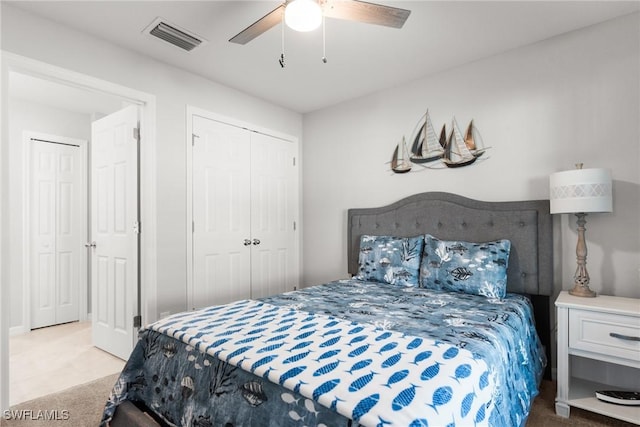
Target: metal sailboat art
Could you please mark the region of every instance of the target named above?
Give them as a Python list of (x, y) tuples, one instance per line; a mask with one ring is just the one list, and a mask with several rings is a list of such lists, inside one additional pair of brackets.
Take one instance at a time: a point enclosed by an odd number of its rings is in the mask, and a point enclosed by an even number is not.
[(444, 149), (444, 153), (442, 160), (446, 166), (452, 168), (466, 166), (475, 162), (478, 157), (471, 152), (464, 140), (458, 126), (455, 116), (452, 121), (452, 129)]
[(414, 163), (425, 163), (434, 161), (439, 159), (444, 155), (444, 150), (434, 130), (428, 109), (421, 120), (422, 124), (414, 138), (412, 147), (410, 160)]
[(467, 147), (473, 156), (478, 157), (482, 156), (486, 150), (479, 132), (475, 126), (472, 119), (466, 130), (464, 140)]
[(446, 128), (446, 124), (443, 124), (439, 138), (439, 142), (442, 147), (444, 148), (446, 145), (447, 139)]
[(405, 173), (411, 171), (413, 165), (419, 165), (421, 169), (435, 169), (458, 168), (472, 164), (491, 147), (485, 147), (481, 136), (472, 119), (463, 135), (454, 116), (452, 120), (450, 133), (447, 135), (446, 125), (443, 125), (439, 135), (435, 132), (428, 109), (415, 127), (411, 136), (411, 149), (407, 151), (407, 144), (405, 138), (396, 146), (392, 156), (391, 168), (394, 173)]
[(392, 171), (396, 173), (405, 173), (411, 171), (411, 163), (409, 160), (409, 156), (405, 138), (403, 137), (401, 143), (397, 145), (395, 149), (392, 157), (391, 166)]

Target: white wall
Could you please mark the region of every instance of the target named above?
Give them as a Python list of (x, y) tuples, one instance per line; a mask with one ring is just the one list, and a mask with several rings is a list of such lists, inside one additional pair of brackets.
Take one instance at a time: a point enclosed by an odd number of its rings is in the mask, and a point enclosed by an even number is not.
[[(145, 92), (156, 96), (157, 224), (157, 313), (168, 311), (174, 312), (186, 309), (186, 134), (186, 106), (191, 105), (298, 138), (302, 135), (302, 116), (298, 114), (176, 68), (155, 61), (147, 57), (66, 28), (48, 20), (44, 20), (2, 3), (2, 50), (17, 54)], [(8, 266), (3, 264), (3, 274)]]
[[(303, 146), (304, 284), (309, 285), (346, 276), (346, 210), (351, 207), (374, 207), (387, 204), (414, 193), (429, 191), (447, 191), (482, 200), (509, 200), (548, 199), (548, 177), (552, 172), (574, 168), (575, 162), (583, 162), (586, 167), (603, 167), (612, 169), (614, 184), (614, 212), (610, 214), (592, 214), (587, 217), (588, 265), (593, 290), (605, 294), (640, 297), (640, 133), (639, 126), (640, 104), (640, 35), (639, 14), (634, 14), (514, 50), (304, 116), (305, 142)], [(473, 117), (489, 150), (484, 161), (458, 169), (428, 170), (401, 175), (391, 173), (389, 163), (394, 148), (404, 134), (408, 139), (416, 123), (428, 107), (437, 132), (445, 121), (448, 129), (454, 115), (463, 129)], [(575, 270), (576, 221), (567, 214), (555, 219), (556, 240), (557, 290), (570, 288)]]
[(91, 124), (89, 115), (71, 112), (19, 99), (9, 98), (9, 185), (11, 189), (8, 201), (12, 208), (8, 211), (9, 220), (12, 225), (9, 230), (10, 246), (11, 250), (7, 255), (7, 260), (11, 266), (10, 273), (11, 315), (10, 326), (22, 332), (23, 321), (23, 272), (20, 267), (23, 261), (23, 205), (24, 201), (23, 160), (23, 131), (31, 131), (86, 140), (90, 139)]

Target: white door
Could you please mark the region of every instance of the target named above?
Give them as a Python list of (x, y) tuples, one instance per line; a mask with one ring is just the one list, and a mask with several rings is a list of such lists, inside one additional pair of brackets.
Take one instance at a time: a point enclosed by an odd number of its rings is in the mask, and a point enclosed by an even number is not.
[(297, 169), (295, 163), (296, 145), (291, 142), (195, 115), (193, 121), (192, 179), (193, 237), (193, 276), (192, 309), (248, 298), (257, 298), (290, 290), (296, 286), (298, 274), (298, 249), (296, 236), (297, 198)]
[(135, 343), (134, 316), (138, 314), (138, 291), (139, 287), (138, 270), (139, 223), (138, 210), (138, 107), (130, 106), (92, 123), (91, 170), (91, 240), (92, 322), (93, 345), (126, 360)]
[(250, 214), (250, 133), (244, 129), (200, 117), (194, 115), (193, 122), (194, 142), (192, 154), (193, 194), (193, 285), (192, 308), (196, 308), (233, 301), (250, 297), (250, 249), (251, 245)]
[(297, 210), (297, 169), (295, 163), (295, 148), (294, 143), (259, 133), (251, 133), (251, 140), (251, 201), (252, 269), (252, 298), (258, 298), (293, 290), (297, 283), (297, 255), (295, 214)]
[(29, 146), (29, 171), (29, 222), (29, 268), (31, 311), (31, 329), (79, 320), (79, 295), (87, 295), (80, 291), (80, 286), (87, 287), (86, 274), (86, 260), (83, 244), (86, 238), (85, 158), (85, 141), (48, 135), (30, 134), (25, 135)]

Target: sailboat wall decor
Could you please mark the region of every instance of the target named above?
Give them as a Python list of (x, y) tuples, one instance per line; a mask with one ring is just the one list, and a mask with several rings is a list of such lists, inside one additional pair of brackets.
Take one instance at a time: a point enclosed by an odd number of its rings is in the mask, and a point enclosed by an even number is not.
[[(424, 169), (439, 169), (458, 168), (474, 164), (491, 147), (486, 147), (472, 118), (463, 135), (454, 116), (452, 120), (450, 132), (447, 136), (447, 125), (443, 125), (438, 136), (435, 130), (428, 109), (425, 113), (420, 119), (414, 129), (411, 136), (411, 149), (408, 151), (405, 137), (395, 148), (391, 163), (391, 170), (395, 173), (402, 174), (412, 171), (412, 164), (414, 172)], [(489, 158), (484, 156), (483, 160)]]
[(476, 157), (480, 157), (485, 153), (486, 149), (482, 140), (480, 133), (474, 125), (474, 121), (471, 120), (466, 130), (464, 140), (467, 147), (472, 154)]
[(469, 165), (475, 162), (478, 156), (474, 156), (467, 146), (459, 129), (455, 116), (452, 121), (452, 130), (447, 142), (444, 150), (443, 161), (447, 167), (460, 167)]
[(424, 116), (424, 120), (419, 130), (415, 135), (412, 147), (410, 160), (414, 163), (425, 163), (435, 161), (441, 158), (444, 153), (444, 150), (434, 130), (428, 110), (427, 110)]
[(446, 132), (446, 124), (443, 124), (440, 135), (439, 140), (440, 145), (444, 148), (446, 144), (447, 139)]
[(401, 143), (397, 145), (395, 149), (392, 157), (391, 166), (392, 171), (396, 173), (406, 173), (410, 171), (412, 167), (410, 161), (405, 139), (403, 136)]

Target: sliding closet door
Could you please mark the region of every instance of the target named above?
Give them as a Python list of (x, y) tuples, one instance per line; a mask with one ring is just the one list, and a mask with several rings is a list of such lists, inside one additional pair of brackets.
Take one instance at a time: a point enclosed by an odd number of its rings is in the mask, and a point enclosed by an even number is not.
[(292, 290), (297, 283), (297, 255), (295, 213), (297, 209), (297, 170), (295, 162), (295, 146), (292, 142), (259, 133), (252, 133), (251, 148), (251, 183), (252, 281), (252, 298), (258, 298)]
[(225, 303), (250, 297), (251, 282), (250, 267), (251, 260), (250, 183), (250, 131), (211, 120), (195, 116), (193, 120), (194, 143), (193, 148), (193, 276), (194, 283), (192, 299), (194, 308)]

